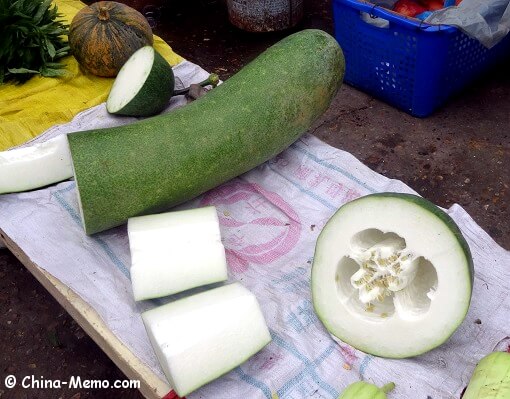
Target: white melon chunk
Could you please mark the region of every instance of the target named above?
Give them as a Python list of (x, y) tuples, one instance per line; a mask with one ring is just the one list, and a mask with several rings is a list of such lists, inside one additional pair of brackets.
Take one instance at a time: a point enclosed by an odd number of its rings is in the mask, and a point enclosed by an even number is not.
[(66, 180), (73, 177), (73, 171), (70, 153), (66, 135), (60, 135), (45, 142), (33, 144), (29, 146), (6, 151), (0, 152), (0, 194), (6, 193), (27, 191), (39, 188), (55, 183)]
[(184, 396), (237, 367), (260, 350), (272, 340), (256, 297), (239, 283), (234, 283), (190, 296), (143, 313), (142, 317), (151, 342), (162, 368), (172, 387), (179, 396)]
[(219, 222), (215, 207), (209, 207), (130, 218), (128, 222), (128, 234), (132, 261), (131, 276), (134, 297), (136, 301), (166, 296), (204, 285), (225, 281), (228, 277), (227, 266), (224, 247), (221, 241)]

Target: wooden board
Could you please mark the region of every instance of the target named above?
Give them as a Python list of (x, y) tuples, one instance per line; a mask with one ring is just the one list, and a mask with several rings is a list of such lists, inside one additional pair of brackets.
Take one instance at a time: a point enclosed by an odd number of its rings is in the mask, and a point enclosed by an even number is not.
[(140, 391), (147, 399), (161, 399), (172, 390), (167, 382), (162, 380), (135, 356), (108, 328), (95, 310), (72, 290), (37, 265), (25, 254), (23, 250), (0, 229), (0, 248), (4, 244), (34, 276), (59, 303), (122, 371), (130, 380), (140, 380)]

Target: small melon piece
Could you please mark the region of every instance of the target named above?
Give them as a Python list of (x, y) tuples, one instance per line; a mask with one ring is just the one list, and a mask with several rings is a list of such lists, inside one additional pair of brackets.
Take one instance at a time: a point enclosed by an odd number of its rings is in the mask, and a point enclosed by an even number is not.
[(132, 54), (120, 70), (114, 82), (106, 103), (107, 111), (112, 114), (138, 117), (155, 115), (161, 112), (167, 106), (174, 91), (174, 77), (172, 68), (164, 58), (151, 46), (144, 46)]
[(68, 179), (73, 177), (73, 170), (71, 158), (66, 135), (60, 135), (52, 139), (26, 147), (0, 152), (0, 194), (14, 192), (19, 192), (31, 190), (39, 188)]
[(368, 383), (363, 381), (358, 381), (348, 386), (341, 394), (338, 399), (387, 399), (387, 393), (391, 391), (395, 388), (395, 383), (389, 383), (380, 388), (373, 384)]
[(467, 388), (462, 399), (510, 399), (510, 353), (504, 352), (493, 352), (480, 360), (474, 372)]
[(141, 300), (155, 298), (177, 293), (189, 289), (226, 280), (228, 276), (225, 253), (221, 238), (217, 213), (214, 206), (196, 209), (130, 218), (128, 222), (128, 232), (132, 262), (131, 271), (132, 286), (135, 300)]
[(187, 297), (143, 313), (142, 317), (151, 342), (164, 372), (172, 387), (179, 396), (184, 396), (237, 367), (260, 350), (272, 340), (256, 297), (239, 283), (234, 283)]
[(470, 305), (473, 279), (473, 263), (468, 245), (454, 221), (444, 212), (428, 201), (415, 195), (396, 193), (381, 193), (366, 196), (350, 202), (341, 207), (326, 224), (317, 241), (312, 271), (312, 296), (316, 313), (332, 335), (360, 350), (382, 357), (403, 358), (418, 355), (437, 347), (447, 340), (463, 321)]

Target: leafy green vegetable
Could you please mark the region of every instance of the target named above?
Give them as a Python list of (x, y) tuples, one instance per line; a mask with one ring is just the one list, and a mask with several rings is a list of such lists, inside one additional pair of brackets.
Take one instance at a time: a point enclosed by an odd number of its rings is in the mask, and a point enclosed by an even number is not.
[(35, 74), (54, 77), (65, 74), (64, 65), (54, 61), (68, 54), (69, 47), (64, 39), (68, 32), (68, 26), (61, 19), (56, 6), (51, 7), (51, 0), (0, 0), (0, 84), (8, 80), (25, 81)]

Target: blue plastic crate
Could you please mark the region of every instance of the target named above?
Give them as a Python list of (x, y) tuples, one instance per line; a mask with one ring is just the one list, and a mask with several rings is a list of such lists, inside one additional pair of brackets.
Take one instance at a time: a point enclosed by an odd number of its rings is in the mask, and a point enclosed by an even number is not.
[[(396, 14), (386, 9), (367, 2), (355, 0), (333, 0), (335, 27), (335, 35), (344, 52), (346, 60), (346, 69), (345, 82), (415, 116), (424, 117), (429, 115), (489, 67), (510, 53), (510, 35), (490, 50), (452, 26), (434, 26)], [(388, 21), (385, 28), (365, 22), (371, 18), (381, 18)]]

